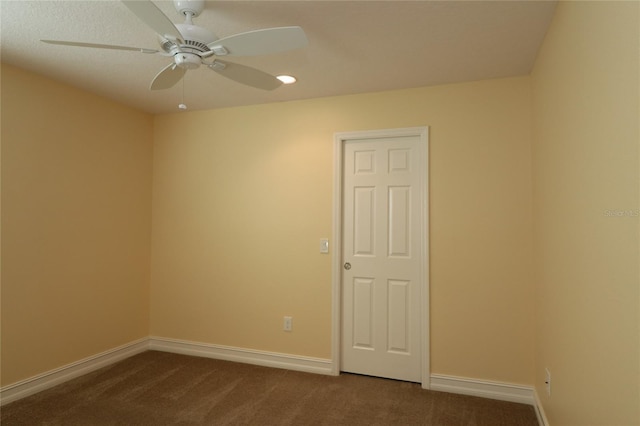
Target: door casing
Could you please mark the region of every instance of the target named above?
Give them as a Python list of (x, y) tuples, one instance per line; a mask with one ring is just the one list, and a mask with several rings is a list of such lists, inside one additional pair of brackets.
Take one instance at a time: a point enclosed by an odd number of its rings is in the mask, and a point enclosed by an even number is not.
[(332, 289), (332, 374), (340, 375), (342, 320), (341, 316), (342, 292), (342, 228), (343, 190), (344, 144), (351, 140), (371, 139), (408, 136), (419, 136), (423, 148), (422, 159), (423, 163), (421, 192), (422, 202), (421, 216), (423, 233), (421, 240), (422, 253), (420, 289), (421, 287), (421, 351), (422, 355), (421, 366), (421, 387), (429, 390), (430, 382), (430, 376), (429, 293), (429, 223), (428, 219), (429, 205), (429, 166), (429, 146), (428, 133), (429, 127), (418, 127), (348, 132), (339, 132), (334, 135), (334, 160), (333, 215), (332, 220), (333, 224)]

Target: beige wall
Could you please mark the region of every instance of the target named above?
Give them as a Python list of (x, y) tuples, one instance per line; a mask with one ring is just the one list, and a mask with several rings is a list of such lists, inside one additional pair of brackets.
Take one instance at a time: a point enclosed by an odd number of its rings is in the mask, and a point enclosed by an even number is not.
[[(554, 426), (579, 425), (640, 425), (639, 359), (639, 250), (640, 236), (639, 217), (639, 78), (639, 2), (561, 2), (535, 65), (533, 80), (535, 137), (533, 153), (535, 244), (535, 276), (537, 291), (536, 363), (535, 384), (550, 423)], [(543, 382), (545, 366), (551, 371), (552, 395), (546, 396)]]
[[(331, 357), (331, 256), (318, 254), (319, 238), (331, 236), (333, 144), (333, 132), (430, 125), (431, 335), (431, 372), (525, 384), (533, 382), (533, 329), (531, 163), (531, 113), (530, 78), (519, 78), (247, 107), (156, 116), (154, 130), (151, 332), (156, 336), (317, 357)], [(282, 316), (294, 316), (294, 332), (282, 332)]]
[(149, 286), (152, 141), (152, 117), (103, 99), (6, 65), (2, 65), (2, 294), (1, 338), (2, 346), (2, 385), (9, 384), (147, 336), (149, 332)]

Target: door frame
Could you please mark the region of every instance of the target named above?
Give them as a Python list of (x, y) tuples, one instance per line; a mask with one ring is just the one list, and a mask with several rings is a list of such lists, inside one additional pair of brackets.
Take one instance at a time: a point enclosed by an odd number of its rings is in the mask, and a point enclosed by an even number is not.
[(422, 389), (430, 389), (430, 354), (429, 291), (430, 287), (429, 278), (429, 190), (429, 126), (404, 128), (346, 132), (339, 132), (334, 134), (333, 207), (333, 226), (332, 287), (332, 375), (339, 375), (341, 368), (341, 345), (342, 323), (341, 313), (342, 299), (342, 239), (343, 187), (344, 145), (351, 140), (414, 136), (419, 137), (422, 149), (420, 156), (423, 163), (420, 192), (423, 201), (421, 207), (421, 226), (424, 231), (421, 241), (421, 247), (423, 255), (421, 266), (421, 277), (420, 281), (421, 297), (420, 305), (421, 309), (421, 382)]

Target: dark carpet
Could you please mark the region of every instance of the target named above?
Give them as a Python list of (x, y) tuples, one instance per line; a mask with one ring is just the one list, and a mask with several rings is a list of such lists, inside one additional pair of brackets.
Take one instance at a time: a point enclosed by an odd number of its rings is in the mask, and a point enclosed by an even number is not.
[(417, 425), (450, 426), (466, 425), (509, 426), (538, 426), (533, 406), (425, 390), (418, 384), (350, 374), (343, 374), (337, 377), (298, 372), (161, 352), (149, 351), (2, 407), (0, 417), (2, 426), (23, 425), (83, 425), (261, 425)]

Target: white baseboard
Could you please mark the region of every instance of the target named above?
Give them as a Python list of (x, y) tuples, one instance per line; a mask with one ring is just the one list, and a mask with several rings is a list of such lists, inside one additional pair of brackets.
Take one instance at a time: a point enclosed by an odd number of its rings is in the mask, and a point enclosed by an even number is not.
[(0, 405), (4, 405), (11, 402), (28, 396), (101, 368), (137, 354), (148, 350), (148, 338), (143, 338), (129, 343), (83, 359), (4, 387), (0, 388)]
[(218, 345), (151, 336), (149, 340), (149, 349), (168, 352), (218, 359), (284, 369), (328, 375), (333, 375), (333, 364), (330, 359), (316, 358), (248, 349)]
[(536, 405), (533, 388), (529, 386), (511, 384), (507, 383), (493, 382), (445, 375), (431, 374), (430, 387), (431, 390), (447, 392), (507, 401), (527, 404), (535, 406)]
[(536, 413), (540, 426), (550, 426), (550, 424), (546, 417), (546, 415), (542, 404), (538, 394), (534, 389), (535, 405)]

